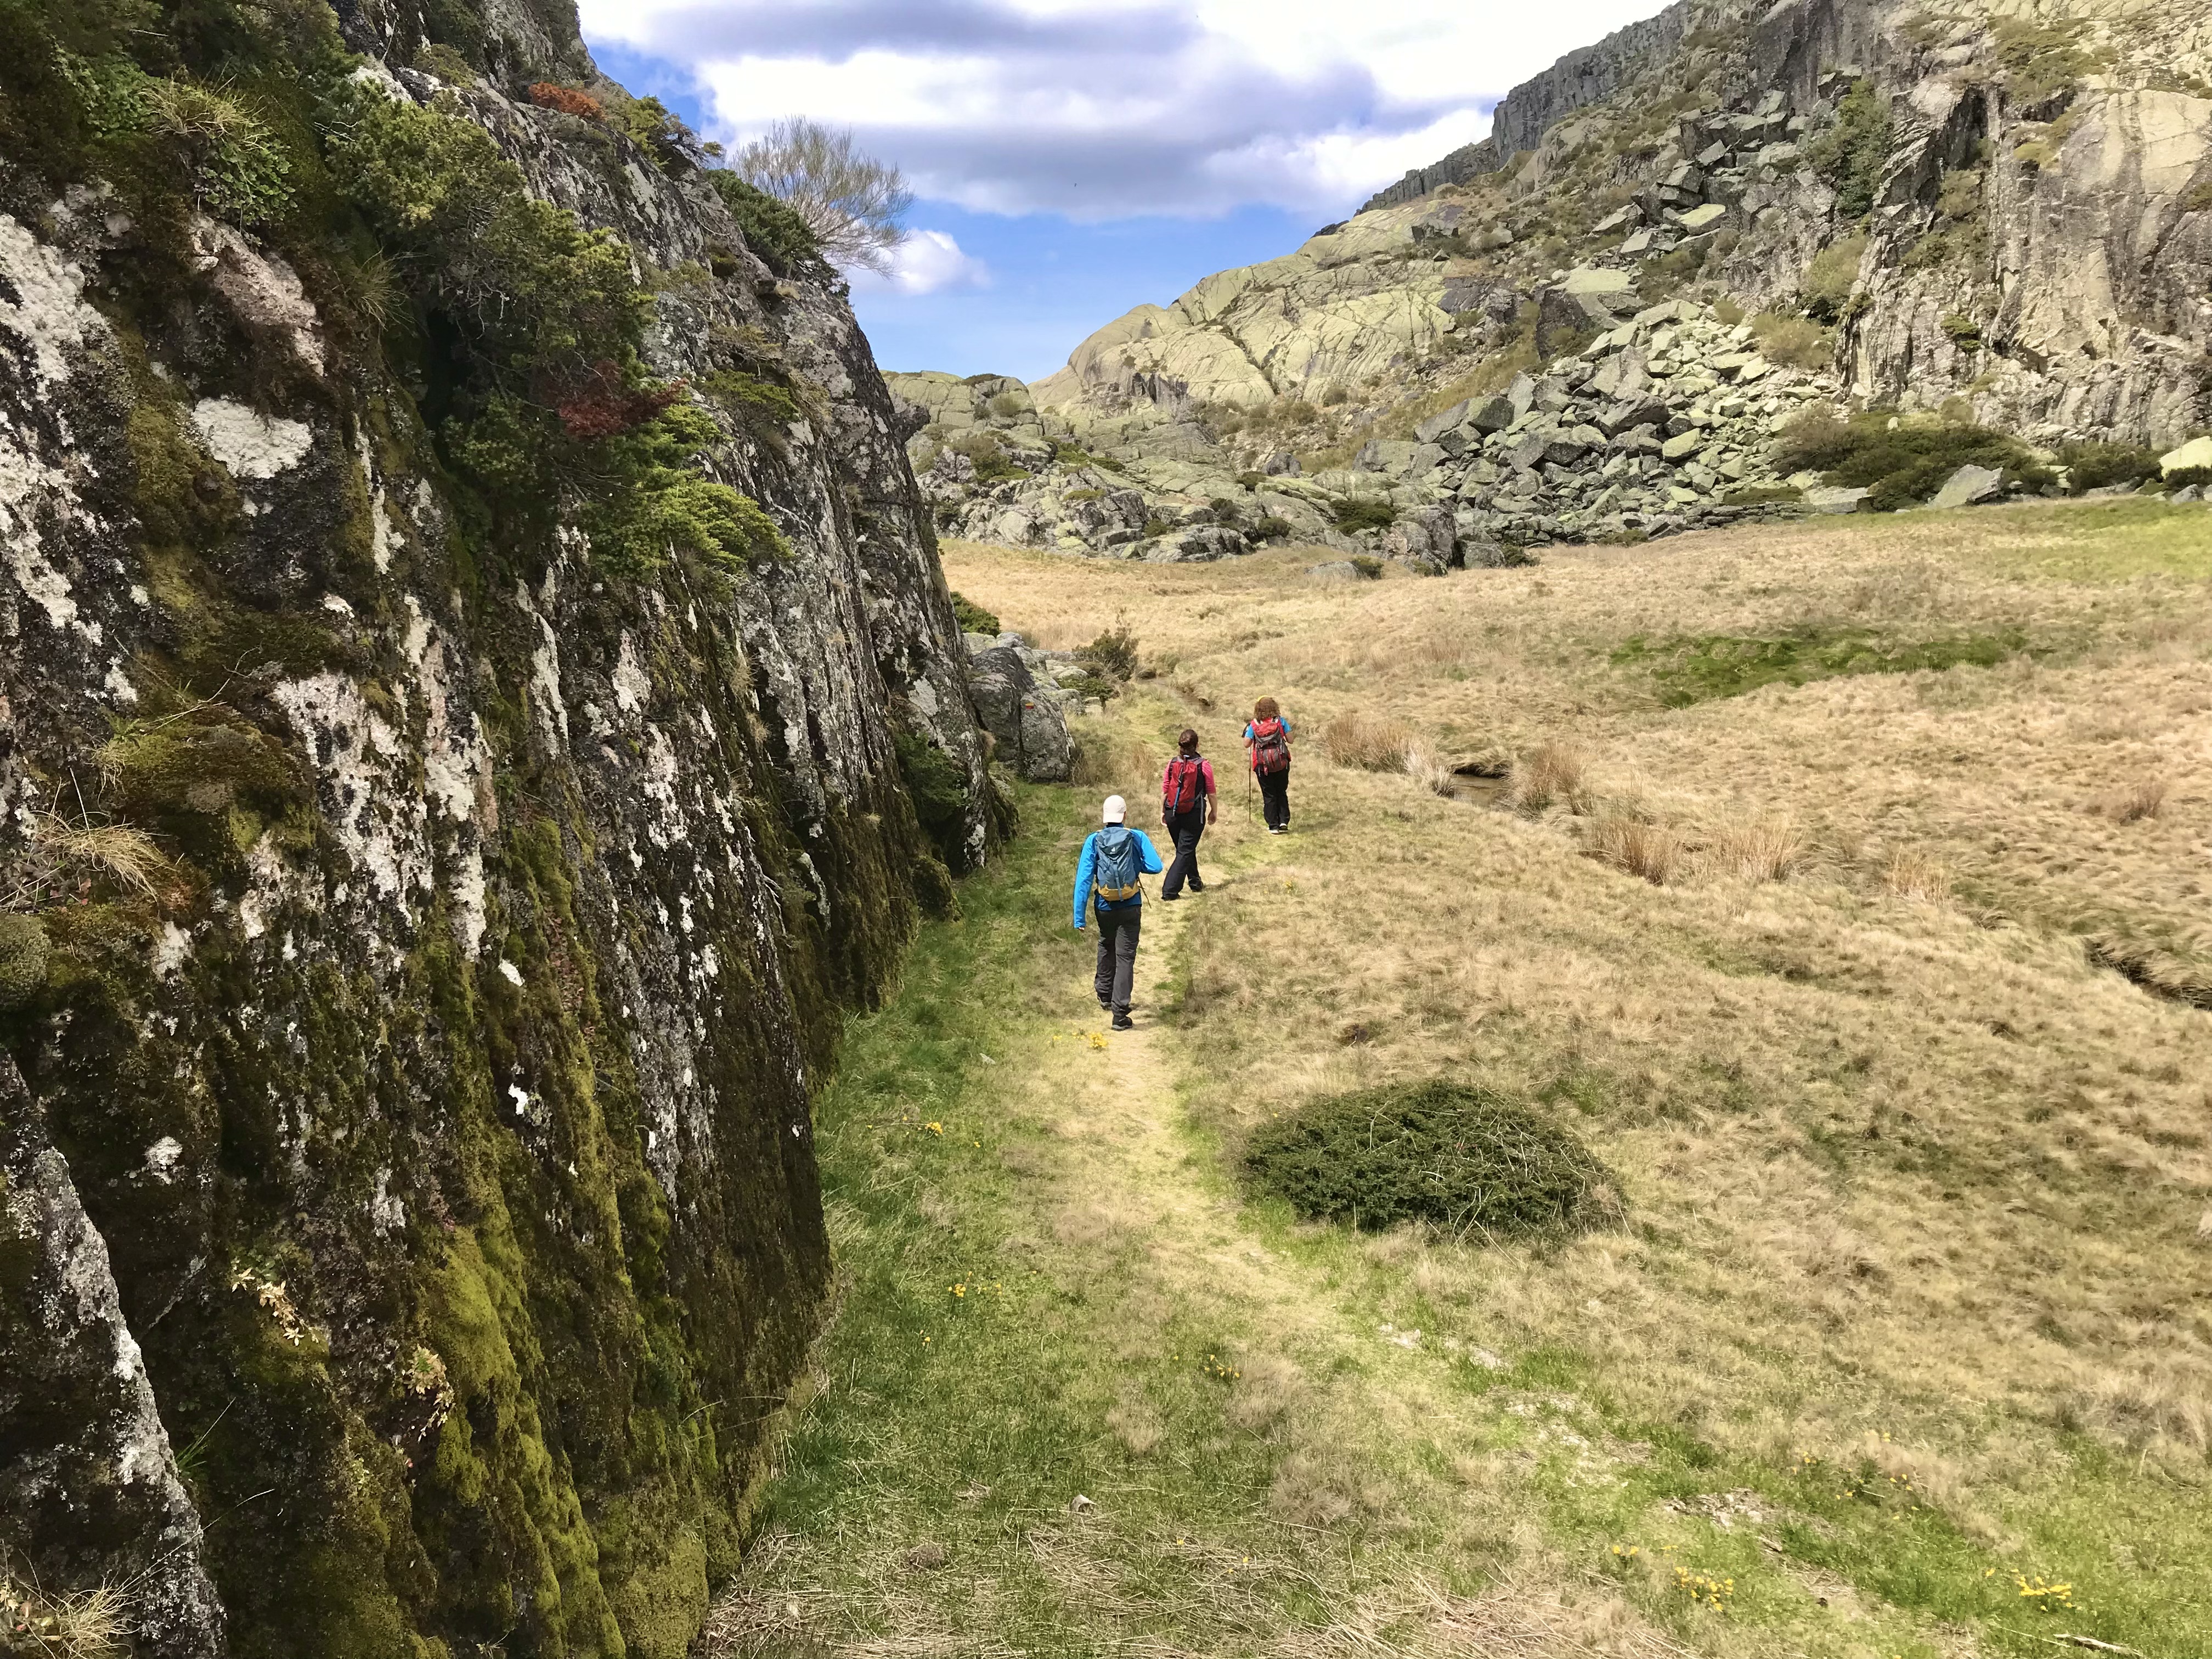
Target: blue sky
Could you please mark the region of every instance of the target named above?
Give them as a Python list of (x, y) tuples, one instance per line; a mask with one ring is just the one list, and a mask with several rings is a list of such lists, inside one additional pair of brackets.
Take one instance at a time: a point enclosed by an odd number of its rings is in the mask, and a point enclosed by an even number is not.
[(1085, 335), (1142, 302), (1166, 303), (1208, 273), (1289, 252), (1322, 224), (1345, 216), (1376, 188), (1486, 131), (1489, 109), (1507, 89), (1566, 52), (1659, 9), (1660, 0), (1558, 0), (1540, 9), (1506, 0), (580, 0), (586, 36), (605, 71), (635, 92), (656, 94), (705, 136), (733, 145), (794, 114), (854, 131), (863, 149), (902, 167), (918, 198), (906, 222), (913, 234), (890, 279), (856, 276), (854, 306), (885, 368), (1007, 373), (1034, 380), (1055, 370)]

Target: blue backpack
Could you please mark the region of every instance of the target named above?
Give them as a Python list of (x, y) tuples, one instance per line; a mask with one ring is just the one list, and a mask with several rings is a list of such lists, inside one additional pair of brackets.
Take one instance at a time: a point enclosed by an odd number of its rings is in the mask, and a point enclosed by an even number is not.
[(1120, 903), (1140, 894), (1141, 865), (1134, 837), (1125, 827), (1113, 824), (1097, 833), (1093, 870), (1093, 891), (1097, 899), (1110, 903)]

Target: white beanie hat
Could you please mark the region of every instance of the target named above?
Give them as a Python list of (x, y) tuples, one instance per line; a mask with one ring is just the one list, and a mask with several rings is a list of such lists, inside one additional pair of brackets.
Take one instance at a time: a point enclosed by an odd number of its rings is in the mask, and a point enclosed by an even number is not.
[(1121, 795), (1116, 794), (1107, 797), (1103, 804), (1103, 815), (1104, 823), (1110, 824), (1123, 824), (1126, 818), (1126, 802)]

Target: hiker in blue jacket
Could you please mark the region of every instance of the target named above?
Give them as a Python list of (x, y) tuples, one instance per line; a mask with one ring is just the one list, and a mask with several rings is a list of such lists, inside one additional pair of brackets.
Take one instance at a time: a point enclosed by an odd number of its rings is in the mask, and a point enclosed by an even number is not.
[(1073, 925), (1079, 932), (1086, 927), (1086, 911), (1095, 906), (1098, 924), (1095, 990), (1102, 1010), (1110, 1010), (1115, 1030), (1132, 1029), (1130, 1008), (1134, 961), (1139, 937), (1143, 900), (1140, 875), (1162, 872), (1161, 857), (1143, 831), (1127, 829), (1124, 798), (1115, 794), (1103, 801), (1103, 826), (1086, 838), (1080, 854), (1073, 890)]

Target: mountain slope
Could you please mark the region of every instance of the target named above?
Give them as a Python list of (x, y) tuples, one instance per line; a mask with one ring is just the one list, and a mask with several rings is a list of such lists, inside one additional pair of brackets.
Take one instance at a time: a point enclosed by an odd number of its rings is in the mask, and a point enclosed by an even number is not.
[[(1469, 394), (1506, 390), (1516, 373), (1559, 380), (1565, 359), (1656, 304), (1698, 307), (1671, 321), (1754, 331), (1743, 345), (1822, 398), (2003, 428), (2047, 449), (2075, 440), (2166, 447), (2212, 422), (2212, 7), (2074, 3), (2033, 10), (1984, 3), (1935, 11), (1883, 0), (1790, 0), (1759, 13), (1726, 0), (1692, 0), (1565, 60), (1501, 104), (1499, 136), (1417, 174), (1285, 258), (1208, 278), (1169, 307), (1141, 307), (1091, 337), (1033, 394), (1050, 434), (1125, 468), (1148, 492), (1145, 521), (1171, 529), (1218, 500), (1310, 533), (1354, 497), (1449, 514), (1457, 538), (1570, 539), (1653, 529), (1546, 489), (1537, 514), (1496, 514), (1486, 481), (1421, 467), (1413, 427)], [(944, 452), (927, 434), (910, 453), (959, 529), (981, 535), (1021, 507), (1037, 542), (1103, 545), (1062, 510), (1069, 484), (1052, 475), (990, 482), (988, 513), (968, 480), (928, 477)], [(1693, 480), (1645, 471), (1646, 494), (1705, 517), (1723, 497)], [(1697, 398), (1674, 398), (1653, 434), (1664, 443), (1696, 423)], [(1252, 486), (1249, 474), (1289, 475), (1293, 458), (1320, 489)], [(1188, 556), (1173, 534), (1131, 544), (1146, 556)], [(1434, 532), (1398, 538), (1413, 557)], [(1620, 452), (1585, 445), (1592, 465)]]

